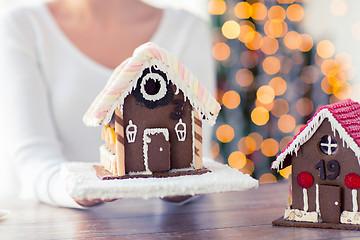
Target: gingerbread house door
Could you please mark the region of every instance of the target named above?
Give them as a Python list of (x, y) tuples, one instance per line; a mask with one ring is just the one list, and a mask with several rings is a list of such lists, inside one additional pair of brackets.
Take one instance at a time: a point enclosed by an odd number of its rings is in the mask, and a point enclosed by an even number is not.
[(319, 197), (320, 210), (321, 218), (323, 222), (330, 223), (338, 223), (340, 222), (341, 204), (341, 190), (339, 186), (325, 185), (319, 185)]
[(149, 128), (145, 129), (143, 138), (144, 140), (143, 146), (145, 164), (146, 170), (150, 170), (152, 172), (159, 172), (166, 171), (170, 170), (170, 150), (169, 133), (168, 129), (164, 128)]

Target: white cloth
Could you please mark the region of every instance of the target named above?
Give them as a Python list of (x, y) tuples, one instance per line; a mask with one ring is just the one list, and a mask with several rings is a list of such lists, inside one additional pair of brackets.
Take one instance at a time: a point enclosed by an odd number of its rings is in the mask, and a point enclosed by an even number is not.
[[(101, 128), (86, 127), (82, 122), (83, 115), (94, 99), (103, 88), (112, 70), (92, 60), (79, 50), (61, 31), (45, 3), (12, 8), (2, 14), (0, 21), (0, 152), (0, 195), (20, 196), (34, 199), (57, 206), (76, 207), (75, 203), (67, 194), (59, 176), (60, 164), (66, 161), (99, 162), (99, 147), (102, 143), (101, 136)], [(211, 44), (208, 26), (204, 21), (182, 10), (165, 9), (160, 25), (151, 40), (172, 53), (190, 69), (210, 92), (214, 92), (215, 86), (214, 69), (210, 49)], [(204, 155), (208, 155), (210, 142), (209, 128), (205, 126)]]

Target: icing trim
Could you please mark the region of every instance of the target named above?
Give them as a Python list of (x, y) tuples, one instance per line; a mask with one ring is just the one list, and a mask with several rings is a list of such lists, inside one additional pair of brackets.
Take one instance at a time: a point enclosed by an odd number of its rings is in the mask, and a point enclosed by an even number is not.
[(307, 212), (308, 210), (308, 196), (307, 189), (305, 188), (303, 188), (303, 198), (304, 208), (304, 212)]
[(353, 189), (352, 192), (352, 200), (353, 208), (353, 212), (358, 212), (358, 208), (357, 193), (357, 189)]
[[(136, 141), (137, 130), (137, 126), (134, 124), (133, 124), (132, 120), (129, 120), (129, 122), (126, 128), (126, 135), (128, 143), (132, 143)], [(133, 128), (133, 130), (130, 130), (130, 128)]]
[[(150, 101), (154, 101), (154, 102), (162, 98), (166, 95), (167, 89), (167, 84), (165, 80), (158, 74), (152, 73), (153, 72), (149, 73), (142, 79), (142, 80), (140, 84), (140, 91), (144, 98), (145, 99)], [(145, 87), (146, 83), (151, 79), (155, 80), (153, 81), (157, 81), (160, 83), (160, 87), (159, 91), (155, 94), (154, 95), (150, 95), (146, 92)]]
[(316, 205), (316, 212), (320, 214), (320, 210), (319, 195), (319, 186), (318, 184), (314, 185), (316, 186), (316, 203), (315, 201)]
[[(181, 142), (185, 141), (186, 137), (186, 124), (182, 122), (182, 121), (181, 117), (178, 122), (175, 126), (175, 130), (178, 141), (182, 141)], [(181, 127), (184, 129), (179, 129)]]
[(144, 130), (143, 135), (143, 155), (145, 170), (144, 172), (141, 172), (141, 174), (151, 174), (153, 173), (149, 170), (148, 161), (148, 145), (151, 141), (149, 135), (153, 135), (158, 134), (160, 133), (164, 135), (166, 141), (169, 141), (169, 132), (167, 128), (148, 128)]

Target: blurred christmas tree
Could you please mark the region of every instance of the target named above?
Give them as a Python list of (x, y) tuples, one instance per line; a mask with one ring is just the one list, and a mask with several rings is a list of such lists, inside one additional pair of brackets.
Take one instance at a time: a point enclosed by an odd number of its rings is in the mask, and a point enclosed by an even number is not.
[(285, 0), (271, 1), (258, 1), (210, 0), (208, 7), (213, 21), (215, 41), (213, 48), (213, 55), (218, 61), (218, 98), (222, 105), (222, 109), (216, 125), (216, 141), (213, 145), (212, 150), (213, 157), (230, 164), (229, 165), (260, 180), (260, 183), (275, 182), (277, 178), (288, 176), (290, 169), (281, 170), (280, 175), (270, 171), (270, 165), (280, 151), (285, 148), (299, 130), (313, 114), (319, 106), (345, 99), (349, 94), (349, 89), (347, 69), (349, 64), (348, 55), (342, 53), (334, 56), (334, 46), (329, 40), (323, 40), (316, 44), (310, 35), (303, 33), (300, 24), (304, 17), (304, 1)]

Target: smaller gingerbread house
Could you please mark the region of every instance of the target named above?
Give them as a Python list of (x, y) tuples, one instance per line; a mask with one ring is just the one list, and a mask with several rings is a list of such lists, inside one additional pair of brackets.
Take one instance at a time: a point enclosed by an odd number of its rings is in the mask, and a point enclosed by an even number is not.
[(337, 103), (321, 107), (301, 130), (293, 139), (272, 164), (272, 168), (279, 170), (292, 165), (292, 175), (290, 179), (290, 199), (284, 215), (284, 220), (301, 223), (302, 222), (319, 224), (326, 224), (334, 226), (349, 224), (360, 224), (359, 200), (360, 176), (360, 104), (349, 99)]
[(208, 121), (211, 125), (214, 124), (220, 109), (220, 105), (199, 82), (197, 78), (179, 61), (167, 51), (150, 42), (137, 48), (133, 55), (116, 68), (105, 87), (96, 98), (83, 118), (84, 123), (89, 126), (103, 126), (102, 136), (105, 141), (104, 145), (100, 147), (100, 160), (103, 167), (115, 177), (132, 176), (153, 176), (157, 173), (165, 173), (160, 176), (168, 176), (177, 172), (181, 174), (202, 169), (202, 120)]

